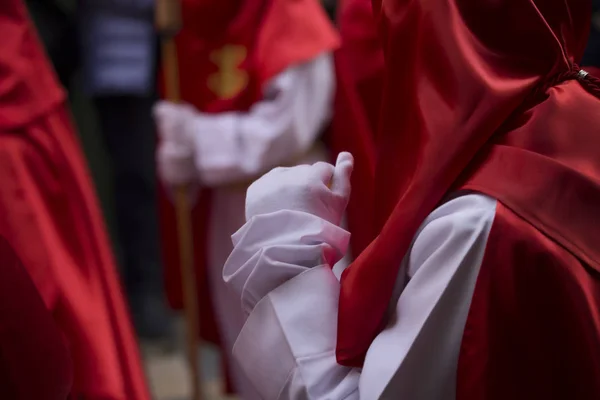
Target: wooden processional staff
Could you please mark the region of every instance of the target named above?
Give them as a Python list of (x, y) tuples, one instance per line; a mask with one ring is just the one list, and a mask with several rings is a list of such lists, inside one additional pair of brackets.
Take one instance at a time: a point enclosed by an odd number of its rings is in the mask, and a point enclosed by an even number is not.
[[(202, 400), (202, 395), (200, 382), (201, 378), (198, 353), (199, 325), (198, 299), (193, 259), (193, 237), (191, 223), (191, 212), (186, 185), (181, 185), (175, 189), (175, 203), (180, 251), (181, 275), (184, 300), (184, 307), (186, 323), (187, 354), (191, 372), (193, 400)], [(162, 68), (164, 74), (165, 90), (166, 99), (172, 102), (180, 102), (177, 50), (173, 39), (181, 27), (181, 8), (179, 0), (156, 0), (156, 27), (161, 36)]]

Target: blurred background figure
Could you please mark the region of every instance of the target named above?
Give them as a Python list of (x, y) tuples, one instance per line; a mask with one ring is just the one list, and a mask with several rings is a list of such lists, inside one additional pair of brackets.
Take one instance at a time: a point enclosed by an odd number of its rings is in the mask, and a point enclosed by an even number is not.
[[(155, 113), (161, 140), (157, 156), (160, 175), (167, 191), (180, 184), (194, 182), (202, 188), (193, 212), (197, 272), (205, 337), (219, 339), (227, 359), (244, 320), (239, 302), (232, 299), (222, 279), (222, 267), (232, 248), (231, 235), (244, 224), (245, 193), (249, 184), (263, 173), (276, 166), (325, 160), (327, 155), (320, 145), (319, 136), (331, 116), (335, 82), (332, 53), (338, 44), (338, 36), (317, 0), (304, 0), (292, 2), (275, 0), (183, 0), (183, 28), (176, 38), (179, 57), (181, 95), (186, 104), (158, 103)], [(181, 305), (178, 244), (173, 207), (167, 192), (162, 205), (164, 246), (170, 299), (175, 306)], [(243, 399), (256, 399), (256, 393), (236, 367), (230, 364), (234, 386)], [(209, 332), (206, 314), (210, 293), (219, 332)]]
[(74, 381), (71, 394), (74, 399), (148, 400), (149, 396), (134, 335), (118, 278), (116, 268), (101, 212), (80, 146), (71, 124), (65, 93), (57, 79), (39, 41), (22, 0), (5, 0), (0, 3), (0, 36), (3, 42), (0, 57), (0, 205), (0, 233), (8, 239), (27, 270), (68, 343), (74, 367)]
[(157, 42), (154, 30), (154, 0), (133, 1), (125, 0), (80, 0), (78, 13), (81, 44), (84, 90), (93, 99), (102, 133), (113, 166), (117, 232), (116, 236), (121, 252), (122, 276), (137, 332), (142, 339), (151, 340), (170, 341), (173, 335), (172, 319), (165, 300), (160, 255), (154, 154), (156, 142), (151, 110), (155, 97)]

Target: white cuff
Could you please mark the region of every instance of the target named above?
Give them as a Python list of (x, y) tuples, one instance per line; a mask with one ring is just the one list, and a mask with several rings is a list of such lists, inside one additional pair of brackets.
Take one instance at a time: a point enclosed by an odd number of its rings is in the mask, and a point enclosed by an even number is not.
[[(307, 271), (277, 288), (259, 302), (245, 324), (233, 348), (234, 357), (264, 399), (298, 398), (290, 393), (281, 396), (282, 391), (304, 392), (304, 390), (338, 394), (328, 398), (344, 398), (356, 390), (358, 383), (358, 372), (336, 364), (335, 352), (337, 329), (337, 315), (339, 292), (339, 283), (328, 266), (321, 266)], [(323, 398), (315, 392), (306, 398)]]
[(313, 215), (301, 212), (286, 210), (254, 217), (232, 236), (234, 248), (223, 269), (223, 276), (227, 284), (236, 295), (240, 296), (242, 308), (246, 314), (250, 314), (256, 304), (270, 292), (285, 282), (294, 278), (309, 268), (317, 267), (324, 264), (332, 266), (341, 259), (347, 248), (350, 234), (343, 229)]

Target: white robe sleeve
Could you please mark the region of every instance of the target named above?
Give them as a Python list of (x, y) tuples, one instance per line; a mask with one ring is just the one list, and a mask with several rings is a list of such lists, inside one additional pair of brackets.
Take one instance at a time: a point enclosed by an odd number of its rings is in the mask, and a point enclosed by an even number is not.
[(294, 158), (302, 155), (310, 149), (330, 117), (335, 85), (334, 67), (331, 53), (325, 53), (306, 63), (291, 67), (275, 77), (266, 85), (264, 99), (252, 106), (248, 112), (229, 112), (217, 114), (199, 114), (194, 123), (194, 144), (196, 152), (196, 167), (203, 184), (214, 186), (233, 183), (253, 178), (274, 167), (284, 164)]
[(430, 215), (419, 230), (409, 253), (403, 262), (398, 282), (399, 292), (391, 302), (396, 304), (385, 330), (372, 343), (362, 370), (344, 367), (336, 364), (335, 353), (339, 283), (329, 267), (323, 263), (323, 252), (336, 248), (343, 249), (347, 240), (346, 232), (309, 214), (287, 211), (261, 216), (251, 221), (234, 236), (235, 249), (225, 267), (224, 274), (231, 287), (242, 297), (243, 307), (249, 316), (234, 347), (234, 356), (264, 399), (367, 399), (390, 398), (401, 400), (453, 400), (456, 365), (464, 326), (476, 280), (495, 213), (496, 200), (480, 195), (467, 195), (455, 199), (441, 206)]

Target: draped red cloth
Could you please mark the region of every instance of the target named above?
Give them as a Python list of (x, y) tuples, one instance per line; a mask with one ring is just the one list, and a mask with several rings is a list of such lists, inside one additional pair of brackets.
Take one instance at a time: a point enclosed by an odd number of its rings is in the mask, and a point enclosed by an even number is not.
[(348, 72), (361, 102), (372, 136), (377, 132), (381, 103), (383, 92), (384, 58), (377, 24), (373, 12), (371, 0), (341, 0), (339, 7), (338, 18), (337, 18), (342, 44), (335, 54), (339, 56), (340, 64), (344, 65)]
[[(339, 39), (317, 0), (278, 1), (266, 0), (255, 1), (233, 0), (182, 0), (183, 28), (175, 39), (179, 57), (179, 76), (182, 100), (207, 113), (217, 113), (231, 111), (246, 111), (263, 97), (262, 90), (266, 82), (292, 65), (308, 61), (320, 54), (332, 50), (338, 46)], [(201, 335), (204, 340), (219, 344), (219, 336), (211, 304), (210, 289), (206, 272), (208, 231), (211, 197), (210, 190), (202, 190), (199, 199), (192, 212), (192, 226), (195, 246), (194, 255), (201, 319)], [(161, 231), (167, 295), (172, 307), (180, 310), (183, 306), (181, 282), (179, 248), (174, 207), (163, 190), (160, 196)], [(231, 86), (225, 90), (223, 74), (229, 74)]]
[(0, 55), (0, 193), (0, 232), (9, 238), (68, 343), (74, 367), (73, 398), (91, 400), (146, 400), (150, 398), (146, 385), (140, 357), (121, 288), (103, 219), (87, 168), (65, 104), (65, 96), (48, 62), (21, 0), (5, 0), (0, 3), (0, 36), (3, 40)]
[(31, 279), (5, 237), (0, 237), (0, 397), (4, 399), (19, 400), (65, 400), (70, 393), (73, 375), (73, 368), (69, 352), (62, 335), (56, 325)]
[(360, 365), (371, 342), (382, 328), (400, 264), (419, 226), (450, 190), (469, 189), (492, 195), (544, 235), (550, 237), (570, 252), (590, 274), (600, 272), (600, 232), (595, 222), (600, 218), (600, 160), (598, 136), (600, 121), (597, 79), (580, 77), (575, 62), (583, 53), (589, 27), (591, 3), (584, 0), (528, 0), (516, 2), (505, 0), (382, 0), (373, 2), (382, 31), (386, 66), (386, 83), (379, 141), (379, 156), (376, 169), (376, 213), (379, 235), (342, 276), (337, 349), (338, 362), (348, 365)]
[(517, 212), (500, 202), (497, 206), (495, 215), (464, 330), (458, 361), (456, 379), (456, 400), (526, 400), (534, 398), (553, 400), (571, 399), (592, 400), (600, 398), (600, 353), (594, 350), (600, 348), (600, 282), (597, 266), (588, 264), (574, 252), (527, 221)]
[(338, 22), (342, 44), (335, 54), (335, 60), (337, 87), (332, 124), (327, 136), (328, 144), (334, 156), (343, 151), (352, 152), (356, 164), (351, 179), (353, 189), (346, 212), (348, 227), (351, 233), (351, 250), (354, 257), (358, 256), (374, 238), (375, 228), (373, 217), (374, 208), (373, 204), (375, 161), (375, 134), (377, 130), (383, 87), (383, 75), (384, 61), (376, 25), (371, 8), (371, 0), (346, 0), (341, 2), (338, 17)]

